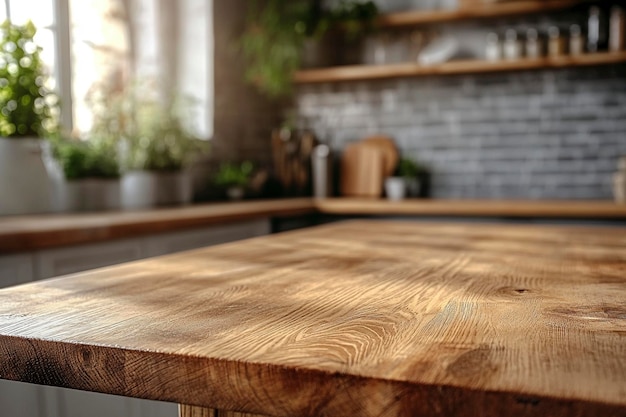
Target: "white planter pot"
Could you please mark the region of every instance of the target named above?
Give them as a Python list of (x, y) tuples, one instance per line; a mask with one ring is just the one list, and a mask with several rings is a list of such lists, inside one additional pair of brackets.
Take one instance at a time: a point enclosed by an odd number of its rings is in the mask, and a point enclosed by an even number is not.
[(121, 183), (121, 198), (122, 208), (129, 209), (137, 209), (153, 207), (157, 205), (157, 200), (158, 178), (156, 173), (147, 171), (130, 171), (123, 175)]
[(0, 138), (0, 215), (27, 214), (50, 212), (51, 206), (51, 183), (42, 158), (42, 152), (41, 141), (37, 139), (14, 139)]
[(406, 195), (406, 190), (407, 188), (405, 178), (401, 177), (388, 177), (385, 181), (385, 190), (387, 198), (390, 200), (396, 201), (404, 199)]
[(64, 181), (57, 187), (58, 198), (60, 206), (58, 210), (66, 212), (76, 212), (81, 210), (82, 192), (82, 185), (81, 181)]
[(121, 207), (121, 189), (120, 181), (116, 179), (100, 179), (93, 178), (89, 179), (85, 179), (66, 181), (56, 187), (57, 198), (60, 202), (57, 211), (73, 212), (80, 211), (99, 211), (116, 210)]
[(124, 209), (140, 209), (153, 207), (163, 205), (169, 205), (186, 204), (190, 202), (192, 197), (192, 187), (190, 175), (186, 172), (181, 172), (165, 173), (149, 171), (131, 171), (124, 174), (122, 178), (121, 189), (121, 204)]
[(192, 182), (190, 174), (184, 171), (179, 172), (168, 172), (158, 173), (157, 205), (174, 205), (189, 204), (192, 199)]
[(81, 180), (81, 184), (82, 188), (81, 192), (82, 198), (81, 210), (91, 211), (115, 210), (121, 208), (121, 187), (120, 180), (116, 179), (95, 179), (89, 179)]
[(243, 187), (233, 186), (234, 187), (229, 187), (227, 190), (227, 195), (230, 200), (239, 200), (243, 199), (245, 192)]

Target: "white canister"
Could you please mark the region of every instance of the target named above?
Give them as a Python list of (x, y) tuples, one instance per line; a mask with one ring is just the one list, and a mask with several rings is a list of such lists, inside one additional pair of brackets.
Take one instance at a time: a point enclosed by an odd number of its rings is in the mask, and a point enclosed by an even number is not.
[(407, 190), (406, 182), (404, 177), (387, 177), (384, 184), (386, 196), (388, 200), (396, 201), (403, 200), (406, 196), (406, 188)]

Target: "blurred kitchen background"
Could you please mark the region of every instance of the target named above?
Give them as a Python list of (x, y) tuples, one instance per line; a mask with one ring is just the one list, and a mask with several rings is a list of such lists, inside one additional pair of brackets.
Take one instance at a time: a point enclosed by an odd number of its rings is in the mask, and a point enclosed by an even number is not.
[[(616, 1), (532, 0), (246, 1), (86, 0), (3, 0), (0, 5), (0, 19), (9, 18), (17, 26), (31, 20), (39, 30), (35, 36), (49, 78), (45, 85), (58, 95), (56, 140), (48, 153), (47, 171), (56, 184), (49, 190), (52, 208), (2, 210), (4, 214), (108, 208), (137, 208), (225, 199), (303, 196), (393, 197), (429, 197), (445, 199), (503, 199), (622, 200), (626, 181), (619, 171), (619, 158), (626, 153), (626, 60), (623, 5)], [(77, 179), (118, 178), (119, 201), (108, 205), (89, 204), (95, 193), (76, 190)], [(109, 174), (77, 165), (76, 146), (92, 143), (107, 144), (110, 155), (102, 156), (104, 145), (92, 146), (102, 159), (114, 159)], [(180, 196), (142, 201), (136, 189), (175, 188)], [(385, 188), (388, 176), (416, 177), (418, 185), (408, 184), (398, 196)], [(186, 178), (148, 180), (136, 172), (180, 172)], [(171, 104), (184, 97), (184, 110), (173, 113)], [(142, 121), (141, 114), (146, 107), (149, 121)], [(373, 136), (375, 145), (360, 142)]]

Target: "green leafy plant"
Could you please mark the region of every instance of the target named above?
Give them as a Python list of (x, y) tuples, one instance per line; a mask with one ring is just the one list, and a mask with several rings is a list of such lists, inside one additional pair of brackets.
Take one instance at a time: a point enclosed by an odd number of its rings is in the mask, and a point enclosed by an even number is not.
[(245, 187), (249, 185), (254, 168), (253, 163), (246, 161), (240, 164), (236, 164), (230, 163), (222, 164), (215, 178), (215, 183), (219, 186), (226, 188), (235, 187)]
[(108, 88), (102, 85), (92, 91), (89, 98), (94, 117), (93, 132), (98, 135), (112, 138), (121, 143), (120, 160), (123, 170), (179, 171), (208, 150), (208, 142), (200, 139), (187, 128), (183, 116), (187, 103), (178, 97), (164, 103), (150, 98), (151, 86), (135, 84), (129, 87), (115, 86)]
[(342, 28), (353, 38), (362, 33), (364, 29), (372, 27), (378, 12), (376, 5), (370, 1), (365, 2), (356, 0), (343, 1), (334, 9), (323, 8), (321, 0), (268, 0), (262, 8), (255, 1), (248, 19), (248, 24), (241, 39), (242, 52), (247, 62), (245, 79), (269, 97), (278, 97), (287, 95), (292, 92), (292, 81), (295, 71), (300, 67), (304, 42), (311, 38), (321, 38), (334, 24)]
[(421, 175), (425, 172), (425, 168), (423, 167), (413, 160), (408, 158), (401, 158), (396, 169), (396, 175), (401, 177), (410, 178), (415, 178)]
[(331, 20), (340, 25), (345, 32), (349, 39), (354, 39), (373, 30), (375, 18), (378, 16), (378, 9), (375, 3), (371, 1), (342, 0), (336, 8), (331, 11), (332, 16)]
[(62, 167), (66, 179), (73, 180), (88, 178), (114, 179), (119, 177), (119, 167), (117, 156), (116, 146), (113, 141), (102, 138), (92, 138), (88, 141), (63, 139), (54, 141), (53, 146), (53, 152)]
[(200, 153), (206, 149), (207, 143), (200, 140), (185, 127), (174, 108), (162, 106), (154, 102), (138, 102), (135, 108), (135, 119), (126, 135), (127, 149), (124, 165), (125, 169), (130, 170), (177, 171), (182, 169), (187, 165)]
[(37, 30), (33, 23), (29, 22), (22, 26), (13, 24), (7, 20), (0, 25), (2, 36), (0, 43), (0, 136), (9, 137), (44, 137), (52, 133), (57, 129), (58, 109), (58, 97), (46, 87), (46, 74), (43, 63), (40, 58), (41, 48), (35, 44), (34, 39)]
[(291, 90), (291, 77), (299, 66), (301, 49), (305, 38), (305, 34), (308, 30), (302, 20), (302, 12), (305, 2), (301, 0), (290, 1), (270, 0), (261, 9), (256, 1), (252, 6), (248, 21), (248, 25), (241, 39), (242, 51), (247, 62), (245, 77), (247, 81), (269, 96), (274, 97), (288, 94)]

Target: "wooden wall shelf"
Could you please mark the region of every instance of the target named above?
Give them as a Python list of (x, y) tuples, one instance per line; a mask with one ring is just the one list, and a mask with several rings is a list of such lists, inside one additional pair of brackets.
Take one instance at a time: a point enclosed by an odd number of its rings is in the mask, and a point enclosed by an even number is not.
[(469, 74), (515, 71), (555, 68), (577, 67), (612, 64), (626, 62), (626, 52), (617, 52), (615, 53), (599, 53), (576, 56), (566, 56), (555, 58), (527, 59), (512, 61), (505, 61), (491, 62), (479, 60), (465, 60), (453, 61), (438, 65), (428, 66), (423, 66), (416, 63), (408, 63), (381, 65), (367, 65), (347, 66), (302, 70), (295, 72), (295, 83), (316, 83), (350, 81), (440, 75)]
[(542, 13), (563, 10), (585, 2), (585, 0), (530, 0), (526, 1), (522, 1), (498, 3), (485, 3), (485, 5), (464, 9), (423, 11), (425, 10), (415, 10), (382, 15), (378, 20), (379, 27), (397, 27), (436, 23), (440, 23), (482, 18), (489, 18), (529, 14)]

